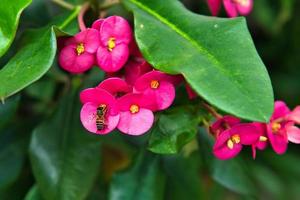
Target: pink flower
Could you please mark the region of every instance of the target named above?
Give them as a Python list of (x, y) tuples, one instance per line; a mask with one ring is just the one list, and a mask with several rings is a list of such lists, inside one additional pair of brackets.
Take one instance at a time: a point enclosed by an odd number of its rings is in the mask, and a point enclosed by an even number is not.
[(106, 91), (102, 89), (96, 88), (91, 88), (83, 90), (80, 94), (80, 101), (84, 104), (81, 110), (80, 117), (82, 123), (85, 128), (89, 131), (93, 133), (100, 134), (106, 134), (110, 132), (116, 128), (118, 124), (120, 115), (119, 116), (119, 111), (116, 104), (116, 100), (111, 94)]
[(276, 101), (274, 111), (272, 117), (271, 115), (270, 123), (267, 124), (267, 135), (271, 145), (273, 149), (277, 154), (281, 154), (285, 153), (286, 150), (288, 145), (287, 128), (287, 127), (292, 125), (293, 124), (287, 122), (286, 117), (290, 112), (289, 108), (288, 108), (284, 102), (280, 101)]
[(224, 116), (213, 123), (210, 127), (210, 132), (212, 132), (217, 138), (218, 136), (218, 135), (226, 130), (231, 128), (231, 127), (235, 125), (240, 124), (240, 119), (233, 116), (227, 115)]
[(185, 85), (185, 86), (188, 96), (190, 100), (197, 98), (198, 95), (197, 94), (191, 87), (187, 82)]
[[(223, 0), (223, 3), (226, 11), (229, 17), (236, 17), (240, 14), (241, 15), (248, 15), (251, 11), (253, 7), (253, 0)], [(221, 0), (207, 0), (208, 5), (211, 12), (213, 16), (217, 16), (220, 10), (221, 4), (222, 4)]]
[(134, 87), (135, 91), (138, 92), (143, 93), (144, 97), (150, 99), (153, 103), (149, 105), (152, 111), (161, 110), (168, 108), (173, 102), (175, 97), (175, 88), (171, 81), (173, 81), (173, 77), (162, 72), (158, 71), (152, 71), (145, 74), (138, 79), (136, 81)]
[(147, 108), (151, 100), (146, 98), (141, 94), (135, 94), (131, 93), (123, 96), (117, 100), (117, 104), (120, 110), (120, 120), (118, 125), (117, 128), (122, 132), (129, 135), (135, 135), (135, 136), (144, 134), (146, 132), (150, 129), (154, 121), (154, 117), (153, 112), (149, 109)]
[(130, 59), (125, 66), (125, 79), (128, 84), (133, 85), (134, 85), (135, 81), (141, 76), (146, 73), (152, 70), (152, 68), (144, 59), (140, 58), (139, 59), (135, 58), (137, 59)]
[(118, 97), (122, 96), (127, 93), (131, 93), (132, 91), (132, 86), (128, 85), (123, 79), (115, 77), (116, 78), (110, 78), (106, 79), (100, 83), (97, 87), (105, 90), (112, 94), (113, 96)]
[(95, 21), (94, 21), (91, 28), (96, 29), (96, 30), (100, 31), (102, 23), (103, 23), (104, 19), (99, 19)]
[(257, 122), (254, 122), (253, 125), (258, 129), (260, 136), (259, 135), (259, 140), (257, 141), (253, 144), (252, 145), (252, 154), (254, 160), (256, 157), (256, 149), (263, 150), (267, 147), (268, 141), (268, 139), (266, 133), (266, 124)]
[(253, 5), (253, 0), (223, 0), (223, 3), (226, 11), (229, 17), (237, 17), (239, 13), (240, 14), (243, 15), (247, 15), (251, 12)]
[(107, 72), (113, 72), (117, 71), (122, 68), (128, 59), (129, 55), (129, 48), (128, 46), (132, 38), (131, 28), (127, 21), (121, 17), (117, 16), (112, 16), (107, 18), (102, 22), (98, 22), (99, 24), (93, 26), (96, 27), (101, 26), (100, 31), (100, 45), (97, 51), (97, 61), (100, 68)]
[(217, 16), (220, 10), (221, 6), (221, 0), (207, 0), (208, 5), (211, 12), (213, 16)]
[(62, 68), (72, 73), (81, 73), (91, 68), (93, 65), (95, 61), (95, 55), (94, 55), (98, 48), (100, 43), (99, 33), (97, 30), (93, 29), (87, 29), (77, 34), (73, 37), (69, 39), (65, 42), (66, 46), (60, 51), (59, 58), (59, 63)]
[(260, 134), (256, 127), (251, 123), (247, 123), (249, 124), (238, 124), (229, 129), (225, 130), (226, 131), (221, 132), (217, 138), (213, 148), (213, 152), (215, 156), (219, 159), (223, 160), (230, 159), (234, 157), (239, 154), (239, 153), (242, 149), (243, 145), (251, 145), (257, 141), (259, 140)]

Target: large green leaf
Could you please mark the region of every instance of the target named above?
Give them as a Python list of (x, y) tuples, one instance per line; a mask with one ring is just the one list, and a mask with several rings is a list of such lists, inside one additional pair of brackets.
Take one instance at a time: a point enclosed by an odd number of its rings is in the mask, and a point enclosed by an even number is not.
[(147, 153), (143, 153), (136, 159), (134, 165), (128, 171), (120, 172), (114, 175), (111, 184), (109, 194), (109, 199), (112, 200), (158, 200), (163, 199), (164, 195), (164, 189), (165, 177), (160, 168), (159, 162), (159, 158), (152, 154)]
[(80, 200), (86, 198), (92, 187), (100, 167), (100, 143), (99, 136), (95, 135), (89, 134), (84, 130), (79, 119), (80, 107), (77, 90), (64, 99), (60, 105), (58, 111), (51, 119), (47, 120), (34, 131), (31, 139), (30, 150), (30, 155), (33, 172), (37, 182), (39, 190), (41, 193), (44, 199), (49, 200), (57, 199), (72, 200)]
[(19, 103), (20, 97), (21, 96), (15, 96), (15, 97), (10, 99), (7, 101), (3, 102), (3, 104), (0, 104), (0, 130), (5, 126), (7, 122), (9, 122), (14, 115), (17, 109)]
[[(23, 43), (22, 47), (16, 54), (0, 71), (0, 78), (1, 82), (0, 87), (0, 99), (3, 99), (14, 94), (37, 80), (43, 76), (50, 68), (54, 60), (56, 52), (56, 32), (58, 36), (66, 34), (58, 29), (68, 28), (67, 27), (77, 15), (79, 11), (79, 7), (76, 7), (71, 13), (66, 16), (61, 17), (57, 19), (46, 27), (36, 30), (32, 30), (25, 33), (22, 39)], [(50, 27), (53, 25), (58, 27)]]
[(31, 2), (33, 0), (1, 0), (0, 9), (0, 57), (4, 54), (11, 44), (15, 36), (21, 13)]
[(196, 111), (197, 111), (197, 108), (190, 106), (183, 106), (174, 108), (163, 113), (159, 116), (154, 128), (151, 131), (151, 135), (149, 141), (149, 150), (156, 153), (162, 153), (166, 154), (177, 153), (181, 150), (183, 146), (192, 140), (195, 136), (197, 132), (199, 123), (201, 118)]
[(206, 100), (218, 108), (236, 116), (250, 120), (261, 121), (268, 121), (273, 109), (273, 93), (271, 83), (267, 72), (263, 63), (258, 55), (246, 25), (245, 18), (225, 19), (198, 15), (186, 10), (179, 1), (171, 0), (165, 0), (162, 5), (161, 0), (123, 0), (123, 3), (134, 13), (135, 25), (135, 35), (138, 45), (146, 59), (156, 68), (163, 71), (174, 74), (181, 73), (196, 92)]

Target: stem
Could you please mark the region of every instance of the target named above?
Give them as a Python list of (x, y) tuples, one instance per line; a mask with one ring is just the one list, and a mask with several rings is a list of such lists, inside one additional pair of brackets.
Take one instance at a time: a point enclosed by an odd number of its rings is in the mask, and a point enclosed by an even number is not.
[(78, 15), (78, 19), (77, 17), (78, 21), (79, 27), (81, 31), (86, 30), (86, 26), (84, 22), (84, 18), (83, 20), (85, 12), (89, 9), (90, 6), (88, 2), (84, 4), (83, 4)]
[(120, 0), (110, 0), (104, 3), (100, 6), (100, 10), (105, 10), (111, 7), (120, 3)]
[(64, 8), (69, 10), (73, 10), (75, 6), (69, 3), (62, 0), (52, 0), (53, 3), (55, 3), (60, 6)]
[(217, 113), (215, 109), (206, 103), (204, 102), (202, 102), (202, 104), (206, 110), (210, 113), (217, 119), (218, 119), (222, 118), (222, 114), (221, 116), (219, 113)]

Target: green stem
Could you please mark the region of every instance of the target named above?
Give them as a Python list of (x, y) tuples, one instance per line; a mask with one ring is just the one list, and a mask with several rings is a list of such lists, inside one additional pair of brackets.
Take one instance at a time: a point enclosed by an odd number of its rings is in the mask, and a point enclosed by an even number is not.
[(62, 0), (53, 0), (51, 1), (62, 7), (69, 10), (73, 10), (75, 7), (75, 6), (69, 3)]
[(111, 7), (120, 3), (120, 0), (111, 0), (109, 1), (108, 1), (102, 4), (99, 9), (101, 10), (105, 10)]
[(67, 25), (69, 25), (70, 22), (76, 18), (81, 8), (81, 6), (77, 6), (73, 8), (75, 9), (74, 10), (71, 15), (69, 15), (67, 19), (59, 26), (60, 29), (64, 29)]

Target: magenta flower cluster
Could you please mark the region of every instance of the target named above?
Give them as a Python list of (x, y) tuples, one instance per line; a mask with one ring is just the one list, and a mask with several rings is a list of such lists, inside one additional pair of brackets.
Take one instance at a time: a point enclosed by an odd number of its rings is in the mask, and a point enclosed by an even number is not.
[(251, 146), (252, 150), (253, 158), (256, 158), (256, 149), (263, 150), (270, 144), (274, 151), (278, 154), (283, 154), (287, 149), (289, 142), (300, 144), (300, 129), (295, 126), (300, 124), (300, 106), (296, 107), (292, 112), (283, 101), (276, 101), (273, 115), (272, 115), (269, 123), (251, 122), (253, 123), (242, 123), (240, 119), (232, 116), (225, 116), (219, 119), (211, 125), (210, 132), (215, 136), (216, 140), (213, 148), (213, 152), (216, 157), (223, 160), (232, 158), (239, 154), (243, 147), (244, 146)]
[(145, 133), (152, 127), (154, 120), (154, 116), (153, 112), (164, 110), (170, 106), (174, 100), (175, 96), (175, 84), (182, 79), (177, 76), (172, 76), (153, 69), (143, 58), (133, 38), (131, 28), (127, 21), (121, 17), (117, 16), (112, 16), (105, 19), (101, 19), (97, 20), (93, 23), (92, 27), (82, 31), (71, 38), (65, 41), (65, 46), (61, 51), (59, 57), (59, 62), (62, 68), (72, 73), (82, 73), (97, 64), (106, 73), (108, 78), (103, 81), (96, 87), (83, 90), (80, 94), (80, 99), (83, 104), (80, 116), (82, 124), (88, 131), (98, 134), (106, 134), (112, 131), (116, 128), (123, 133), (131, 135), (140, 135)]
[(223, 1), (223, 5), (228, 16), (231, 17), (236, 17), (240, 14), (241, 15), (248, 15), (251, 11), (253, 7), (253, 0), (207, 0), (208, 5), (211, 12), (213, 16), (217, 16), (220, 10)]

